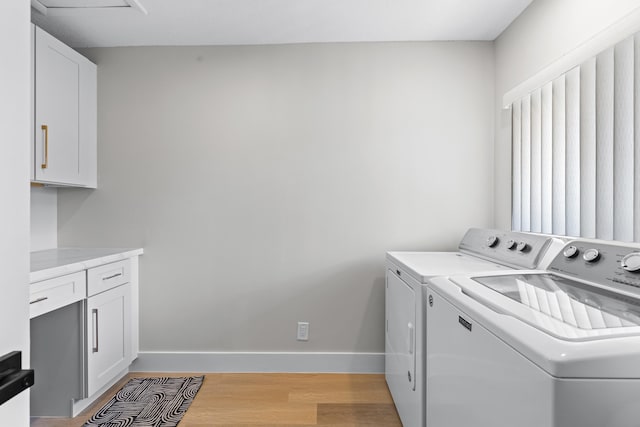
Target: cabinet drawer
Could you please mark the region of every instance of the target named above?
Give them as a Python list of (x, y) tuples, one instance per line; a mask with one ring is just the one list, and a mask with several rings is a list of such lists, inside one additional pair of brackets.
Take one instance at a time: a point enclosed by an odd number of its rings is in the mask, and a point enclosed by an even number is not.
[(124, 260), (104, 265), (87, 270), (87, 296), (91, 296), (108, 290), (126, 283), (130, 282), (131, 266), (130, 259)]
[(51, 279), (30, 284), (30, 319), (54, 310), (86, 298), (86, 276), (84, 271)]

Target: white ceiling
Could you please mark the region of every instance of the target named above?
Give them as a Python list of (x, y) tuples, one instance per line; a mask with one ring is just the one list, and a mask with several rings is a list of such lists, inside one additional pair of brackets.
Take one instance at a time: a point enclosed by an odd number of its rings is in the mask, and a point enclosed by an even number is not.
[(334, 42), (454, 40), (494, 40), (533, 0), (139, 0), (148, 15), (134, 8), (112, 8), (56, 11), (44, 15), (32, 9), (32, 21), (73, 47), (133, 46), (148, 45), (220, 45)]

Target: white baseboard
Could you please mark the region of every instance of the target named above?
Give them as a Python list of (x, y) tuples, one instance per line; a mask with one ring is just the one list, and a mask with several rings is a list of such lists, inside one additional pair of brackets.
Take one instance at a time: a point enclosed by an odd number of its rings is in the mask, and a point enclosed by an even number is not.
[(224, 352), (141, 352), (130, 368), (130, 372), (272, 372), (295, 373), (384, 373), (384, 353), (351, 353), (269, 352), (242, 352), (238, 353)]

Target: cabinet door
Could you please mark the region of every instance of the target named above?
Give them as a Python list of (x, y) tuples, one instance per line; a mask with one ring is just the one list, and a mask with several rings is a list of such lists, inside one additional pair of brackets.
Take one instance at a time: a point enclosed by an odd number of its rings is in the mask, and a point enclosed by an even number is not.
[(129, 366), (131, 358), (131, 284), (125, 284), (87, 299), (87, 386), (88, 396), (92, 396), (113, 379), (119, 373)]
[(416, 307), (421, 305), (421, 288), (419, 284), (415, 289), (401, 278), (401, 272), (393, 268), (388, 268), (386, 275), (386, 296), (385, 301), (386, 309), (385, 358), (385, 377), (403, 425), (408, 426), (423, 426), (422, 415), (422, 388), (417, 388), (416, 382), (418, 382), (418, 387), (422, 387), (424, 379), (416, 379), (416, 364), (419, 348), (416, 333), (417, 316)]
[(78, 53), (36, 26), (35, 33), (35, 53), (34, 64), (35, 70), (34, 171), (32, 175), (35, 181), (58, 184), (95, 187), (96, 140), (95, 135), (95, 110), (96, 72), (95, 65)]

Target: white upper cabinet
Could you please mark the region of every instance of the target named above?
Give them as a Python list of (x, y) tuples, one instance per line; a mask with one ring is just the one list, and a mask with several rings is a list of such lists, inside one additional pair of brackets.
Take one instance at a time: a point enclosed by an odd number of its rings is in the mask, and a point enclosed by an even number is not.
[(97, 184), (97, 67), (83, 56), (39, 28), (34, 27), (34, 93), (35, 97), (34, 128), (34, 152), (31, 178), (33, 182), (58, 185), (96, 188)]

